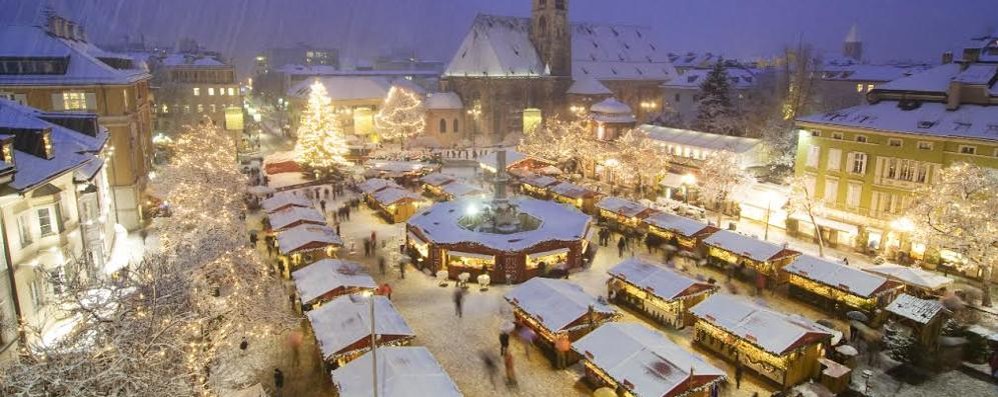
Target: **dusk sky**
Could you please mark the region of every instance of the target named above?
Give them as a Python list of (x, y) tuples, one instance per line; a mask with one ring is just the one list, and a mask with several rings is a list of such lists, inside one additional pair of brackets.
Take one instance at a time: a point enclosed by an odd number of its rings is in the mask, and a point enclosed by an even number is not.
[[(341, 48), (344, 58), (372, 56), (391, 48), (414, 48), (421, 57), (448, 61), (476, 14), (528, 15), (530, 0), (80, 0), (0, 0), (1, 15), (0, 22), (35, 20), (40, 3), (53, 5), (58, 11), (84, 22), (89, 34), (99, 42), (119, 42), (125, 34), (145, 33), (148, 43), (174, 43), (178, 37), (191, 36), (208, 46), (244, 61), (269, 46), (289, 45), (298, 42)], [(998, 0), (721, 0), (703, 1), (681, 0), (572, 0), (571, 20), (646, 25), (652, 27), (672, 52), (710, 51), (737, 58), (752, 58), (771, 55), (799, 37), (825, 51), (838, 51), (850, 25), (858, 24), (867, 59), (874, 62), (902, 59), (936, 62), (942, 51), (957, 48), (968, 38), (998, 27)]]

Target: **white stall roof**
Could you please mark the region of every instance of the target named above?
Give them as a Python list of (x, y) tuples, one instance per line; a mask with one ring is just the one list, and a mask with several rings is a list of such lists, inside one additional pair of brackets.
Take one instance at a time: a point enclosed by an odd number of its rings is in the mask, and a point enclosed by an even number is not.
[(552, 332), (560, 331), (573, 322), (586, 315), (591, 306), (595, 312), (610, 314), (616, 313), (613, 307), (600, 302), (597, 298), (583, 291), (581, 287), (568, 281), (557, 279), (533, 278), (505, 294), (505, 299), (513, 303), (529, 315), (537, 320)]
[(942, 303), (938, 300), (928, 300), (922, 299), (906, 294), (901, 294), (884, 309), (887, 311), (912, 320), (925, 325), (938, 315), (944, 310)]
[(608, 274), (614, 277), (620, 278), (638, 287), (649, 291), (660, 298), (669, 301), (686, 295), (691, 288), (699, 286), (696, 291), (712, 288), (708, 283), (700, 282), (673, 270), (638, 258), (632, 257), (621, 262), (608, 270)]
[(455, 177), (445, 174), (439, 172), (435, 172), (424, 176), (420, 180), (424, 183), (433, 186), (442, 186), (455, 181)]
[[(480, 167), (495, 173), (497, 165), (497, 150), (486, 154), (478, 159)], [(518, 151), (506, 149), (506, 165), (509, 167), (530, 157)]]
[(779, 355), (801, 345), (833, 337), (833, 331), (799, 315), (794, 314), (790, 315), (777, 312), (767, 308), (750, 303), (742, 298), (726, 294), (714, 294), (691, 309), (691, 313), (733, 334), (750, 341), (769, 352)]
[(725, 230), (720, 230), (705, 239), (704, 243), (721, 248), (757, 261), (768, 261), (785, 249), (782, 246), (770, 243), (734, 232)]
[(283, 210), (271, 213), (267, 216), (273, 230), (282, 230), (297, 222), (301, 222), (322, 225), (326, 224), (326, 221), (322, 214), (313, 208), (290, 207)]
[(886, 278), (835, 262), (808, 255), (801, 255), (783, 269), (789, 273), (796, 274), (808, 279), (820, 282), (826, 285), (848, 291), (853, 294), (864, 297), (870, 297), (884, 287), (888, 282)]
[(291, 273), (302, 303), (310, 303), (325, 294), (341, 288), (362, 288), (375, 289), (377, 285), (371, 276), (365, 273), (361, 264), (354, 262), (336, 259), (322, 259)]
[[(463, 396), (452, 380), (426, 347), (381, 347), (377, 351), (378, 396), (383, 397), (458, 397)], [(373, 396), (372, 368), (373, 360), (370, 353), (366, 353), (362, 356), (331, 372), (332, 380), (341, 396)]]
[(567, 92), (568, 94), (587, 95), (587, 96), (594, 95), (610, 95), (614, 94), (607, 87), (591, 76), (581, 76), (573, 82)]
[(671, 231), (686, 236), (691, 236), (709, 227), (707, 224), (688, 218), (664, 212), (660, 212), (650, 216), (644, 220), (648, 224), (662, 229)]
[(289, 253), (302, 248), (309, 244), (316, 243), (324, 245), (335, 245), (342, 246), (343, 243), (339, 235), (336, 234), (335, 230), (325, 225), (304, 224), (294, 227), (278, 232), (277, 237), (278, 246), (283, 253)]
[(313, 208), (313, 204), (310, 201), (303, 197), (295, 195), (289, 192), (281, 192), (273, 195), (273, 197), (266, 199), (261, 202), (262, 207), (266, 212), (270, 213), (283, 208), (290, 206), (309, 208)]
[(872, 273), (880, 275), (888, 278), (897, 280), (905, 284), (929, 290), (937, 290), (953, 283), (952, 279), (920, 269), (920, 268), (902, 266), (894, 264), (884, 264), (865, 268), (862, 270)]
[(663, 335), (641, 324), (635, 323), (607, 323), (575, 342), (573, 348), (619, 383), (630, 383), (629, 391), (636, 396), (667, 396), (678, 395), (692, 384), (696, 387), (725, 380), (725, 372), (709, 364), (700, 357), (686, 351)]
[(726, 151), (738, 154), (748, 152), (761, 144), (759, 139), (717, 134), (667, 127), (648, 125), (643, 125), (638, 127), (648, 133), (650, 138), (668, 144), (676, 144), (715, 151)]
[(582, 198), (588, 195), (593, 195), (596, 193), (587, 188), (568, 182), (561, 182), (550, 187), (549, 190), (554, 193), (569, 198)]
[(639, 203), (616, 197), (608, 196), (599, 201), (597, 205), (598, 208), (622, 215), (628, 217), (635, 217), (644, 211), (648, 210), (649, 208)]
[(545, 175), (535, 174), (531, 174), (531, 175), (521, 178), (521, 182), (526, 184), (540, 188), (545, 188), (555, 184), (559, 182), (559, 180), (553, 177)]
[[(370, 338), (371, 326), (370, 310), (368, 300), (373, 297), (363, 297), (359, 295), (346, 295), (333, 300), (307, 313), (321, 352), (324, 359), (329, 359), (338, 354), (345, 353), (343, 350), (364, 338)], [(416, 335), (386, 297), (375, 295), (375, 333), (380, 336), (404, 336), (412, 337)]]
[(362, 182), (357, 185), (359, 190), (363, 193), (367, 194), (371, 194), (380, 190), (384, 189), (388, 187), (399, 187), (395, 182), (387, 179), (375, 178), (371, 178), (373, 179), (368, 179)]
[(448, 183), (442, 187), (443, 191), (455, 198), (459, 198), (469, 196), (484, 195), (484, 192), (480, 188), (461, 182)]
[(390, 187), (373, 193), (373, 199), (382, 205), (390, 205), (406, 199), (420, 201), (423, 197), (403, 188)]

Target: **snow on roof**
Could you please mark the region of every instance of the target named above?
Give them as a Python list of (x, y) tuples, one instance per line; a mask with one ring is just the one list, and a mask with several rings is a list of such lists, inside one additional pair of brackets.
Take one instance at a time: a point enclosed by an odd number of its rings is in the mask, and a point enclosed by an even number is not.
[(352, 288), (375, 289), (377, 285), (371, 276), (365, 273), (361, 264), (354, 262), (337, 259), (322, 259), (293, 272), (292, 277), (301, 300), (305, 304), (311, 303), (328, 293), (343, 288)]
[(444, 72), (444, 76), (539, 76), (544, 73), (545, 68), (529, 37), (530, 20), (526, 18), (486, 15), (478, 14), (475, 19), (468, 33)]
[(568, 94), (587, 95), (612, 95), (613, 93), (607, 87), (591, 76), (582, 76), (574, 81), (567, 92)]
[(276, 236), (280, 251), (285, 254), (295, 252), (295, 251), (317, 245), (323, 247), (330, 245), (344, 245), (340, 237), (336, 234), (335, 230), (325, 225), (303, 224), (278, 232)]
[(422, 200), (422, 196), (402, 188), (392, 187), (388, 187), (388, 188), (378, 191), (372, 194), (373, 199), (382, 205), (386, 206), (405, 200), (411, 200), (418, 201)]
[(369, 338), (371, 331), (371, 319), (368, 299), (374, 299), (375, 307), (375, 332), (379, 337), (390, 336), (415, 337), (415, 334), (389, 300), (385, 296), (374, 295), (370, 297), (364, 297), (357, 295), (345, 295), (337, 298), (307, 313), (324, 360), (328, 360), (339, 354), (346, 353), (345, 349), (364, 338)]
[(4, 38), (0, 43), (0, 57), (19, 58), (61, 58), (68, 62), (65, 73), (59, 74), (10, 74), (0, 75), (0, 85), (53, 85), (58, 86), (100, 84), (128, 84), (152, 78), (145, 70), (134, 65), (129, 69), (116, 69), (97, 58), (128, 58), (120, 55), (107, 52), (90, 43), (61, 38), (48, 34), (44, 28), (37, 26), (25, 26), (9, 25), (0, 28), (0, 37)]
[(267, 186), (277, 190), (286, 190), (297, 186), (309, 184), (315, 182), (314, 178), (310, 180), (307, 176), (300, 172), (280, 172), (282, 173), (270, 174), (267, 175)]
[(805, 278), (863, 297), (870, 297), (888, 284), (888, 280), (880, 276), (865, 272), (857, 268), (850, 267), (840, 263), (827, 260), (804, 254), (799, 257), (782, 269), (786, 272), (799, 275)]
[(928, 67), (924, 65), (900, 64), (876, 64), (854, 63), (836, 63), (827, 63), (821, 67), (821, 79), (828, 81), (847, 81), (868, 83), (869, 82), (890, 82), (899, 79), (908, 77), (925, 71)]
[(736, 296), (721, 293), (712, 295), (689, 310), (692, 314), (744, 339), (751, 341), (768, 352), (780, 355), (795, 347), (817, 341), (833, 335), (831, 330), (799, 315), (793, 314), (784, 314), (749, 302)]
[(969, 84), (975, 84), (980, 85), (985, 84), (990, 85), (998, 71), (998, 65), (992, 64), (972, 64), (963, 70), (954, 77), (953, 81)]
[(761, 140), (753, 138), (730, 136), (677, 128), (657, 126), (645, 124), (638, 127), (642, 130), (648, 133), (649, 137), (666, 144), (676, 144), (703, 149), (721, 151), (726, 151), (738, 154), (749, 152), (761, 145)]
[[(710, 69), (690, 69), (661, 85), (666, 88), (683, 89), (692, 89), (699, 90), (704, 81), (710, 72)], [(757, 78), (752, 70), (739, 67), (726, 67), (725, 71), (732, 89), (746, 89), (754, 86), (757, 82)]]
[[(723, 380), (725, 376), (725, 372), (707, 363), (704, 359), (687, 351), (664, 336), (642, 324), (634, 323), (607, 323), (575, 342), (573, 348), (621, 385), (626, 381), (632, 386), (627, 389), (635, 396), (674, 396), (693, 388)], [(694, 378), (694, 382), (690, 382), (691, 374)]]
[(885, 264), (864, 268), (864, 271), (880, 275), (892, 279), (897, 280), (905, 284), (910, 285), (929, 290), (937, 290), (953, 283), (953, 279), (913, 267), (909, 267), (893, 264)]
[(576, 210), (554, 202), (524, 197), (514, 197), (508, 201), (520, 210), (541, 221), (540, 225), (537, 229), (508, 234), (497, 234), (472, 231), (458, 226), (458, 221), (465, 216), (467, 209), (472, 206), (478, 207), (482, 205), (481, 200), (467, 199), (436, 203), (427, 209), (411, 217), (408, 221), (409, 225), (421, 231), (423, 235), (438, 244), (454, 244), (472, 242), (493, 250), (504, 252), (523, 251), (543, 242), (552, 241), (576, 241), (584, 238), (590, 223), (590, 217)]
[(953, 77), (960, 73), (961, 69), (961, 65), (956, 63), (949, 63), (934, 67), (924, 71), (894, 80), (876, 87), (878, 90), (905, 91), (922, 91), (942, 93), (946, 92)]
[[(376, 395), (384, 397), (421, 397), (425, 396), (444, 397), (458, 397), (463, 396), (452, 380), (426, 347), (393, 347), (382, 347), (377, 350), (377, 363), (378, 389)], [(367, 396), (374, 395), (372, 377), (372, 357), (369, 352), (330, 373), (339, 395), (346, 396)]]
[(826, 113), (802, 117), (798, 121), (823, 125), (841, 126), (929, 136), (983, 139), (993, 141), (998, 140), (998, 112), (994, 112), (994, 107), (969, 104), (963, 104), (955, 110), (946, 110), (946, 103), (922, 102), (917, 108), (910, 110), (900, 109), (898, 101), (886, 100), (874, 104), (858, 106)]
[(644, 219), (644, 222), (661, 229), (668, 230), (686, 236), (692, 236), (710, 227), (705, 223), (688, 218), (664, 212), (658, 212)]
[(607, 304), (601, 302), (594, 296), (587, 293), (578, 285), (566, 280), (534, 277), (508, 292), (504, 296), (506, 300), (514, 304), (528, 315), (536, 319), (547, 329), (553, 332), (558, 332), (563, 330), (572, 323), (586, 315), (591, 306), (594, 312), (612, 315), (616, 313), (615, 309)]
[(926, 324), (943, 312), (944, 307), (939, 300), (928, 300), (922, 299), (906, 294), (901, 294), (884, 309), (889, 312), (904, 317), (922, 324)]
[(263, 200), (261, 203), (262, 208), (269, 213), (292, 206), (307, 208), (313, 208), (313, 204), (305, 198), (288, 192), (280, 192), (275, 194), (270, 198)]
[(418, 161), (406, 161), (384, 160), (369, 160), (363, 165), (367, 168), (376, 171), (390, 173), (401, 174), (413, 172), (419, 172), (425, 169), (431, 169), (435, 167), (431, 164)]
[(442, 187), (442, 190), (454, 198), (460, 198), (472, 196), (482, 196), (486, 193), (481, 189), (475, 186), (460, 182), (448, 183)]
[(463, 109), (463, 104), (460, 97), (455, 92), (439, 92), (428, 94), (425, 103), (426, 109), (456, 109), (458, 110)]
[(363, 193), (367, 194), (371, 194), (389, 187), (393, 187), (400, 188), (394, 181), (386, 179), (378, 178), (372, 178), (366, 180), (362, 182), (357, 185), (359, 190)]
[(632, 112), (631, 108), (627, 105), (612, 97), (603, 100), (591, 106), (590, 111), (598, 113), (615, 114), (631, 114)]
[(428, 185), (438, 187), (456, 181), (456, 179), (453, 175), (444, 174), (440, 172), (435, 172), (426, 175), (420, 178), (421, 182)]
[(553, 177), (545, 175), (537, 174), (531, 174), (520, 179), (521, 183), (540, 188), (545, 188), (560, 182), (559, 180)]
[(786, 249), (781, 246), (774, 244), (734, 232), (725, 230), (719, 230), (704, 240), (705, 244), (711, 245), (757, 261), (767, 261), (775, 257)]
[(860, 42), (857, 24), (854, 23), (851, 27), (846, 36), (844, 42), (849, 43), (856, 43)]
[(710, 52), (698, 53), (690, 51), (683, 54), (668, 53), (667, 55), (671, 63), (677, 68), (687, 69), (696, 68), (707, 68), (717, 62), (722, 56)]
[(189, 54), (184, 54), (174, 53), (166, 56), (161, 61), (162, 65), (170, 67), (210, 67), (215, 68), (229, 66), (213, 56)]
[(391, 86), (388, 80), (380, 77), (354, 76), (325, 76), (302, 80), (288, 89), (287, 96), (294, 98), (307, 98), (310, 92), (310, 86), (317, 81), (323, 85), (332, 101), (359, 101), (363, 100), (374, 101), (383, 101), (386, 97)]
[(268, 214), (269, 223), (274, 230), (282, 230), (293, 224), (301, 222), (322, 225), (326, 224), (325, 217), (314, 208), (290, 207), (283, 210)]
[[(495, 171), (496, 170), (497, 164), (497, 151), (492, 151), (483, 156), (480, 156), (478, 160), (480, 167)], [(506, 162), (507, 168), (518, 162), (531, 157), (530, 157), (518, 151), (506, 149)]]
[(710, 284), (698, 281), (674, 270), (665, 267), (636, 257), (632, 257), (624, 260), (607, 271), (611, 276), (622, 279), (638, 287), (649, 291), (654, 295), (666, 301), (670, 301), (686, 295), (713, 288)]
[(606, 196), (597, 203), (597, 207), (615, 213), (628, 217), (636, 217), (650, 209), (650, 208), (639, 203), (612, 196)]
[(597, 193), (585, 187), (564, 181), (549, 187), (549, 189), (552, 193), (569, 198), (581, 198), (598, 195)]

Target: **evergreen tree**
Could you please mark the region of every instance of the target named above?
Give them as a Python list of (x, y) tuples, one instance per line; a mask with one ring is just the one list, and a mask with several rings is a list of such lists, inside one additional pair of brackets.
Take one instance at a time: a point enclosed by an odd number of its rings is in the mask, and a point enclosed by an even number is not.
[(345, 137), (335, 126), (336, 122), (324, 85), (317, 81), (310, 86), (308, 103), (302, 113), (295, 150), (298, 162), (315, 170), (327, 170), (334, 165), (346, 162), (345, 156), (349, 151)]
[(704, 131), (731, 135), (738, 132), (735, 110), (730, 97), (730, 85), (725, 64), (720, 58), (707, 75), (700, 87), (700, 98), (698, 102), (698, 113), (696, 121), (696, 127)]
[(390, 90), (382, 108), (375, 117), (375, 124), (379, 134), (384, 139), (399, 139), (404, 149), (405, 139), (423, 132), (425, 125), (425, 110), (419, 95), (401, 87), (393, 86)]

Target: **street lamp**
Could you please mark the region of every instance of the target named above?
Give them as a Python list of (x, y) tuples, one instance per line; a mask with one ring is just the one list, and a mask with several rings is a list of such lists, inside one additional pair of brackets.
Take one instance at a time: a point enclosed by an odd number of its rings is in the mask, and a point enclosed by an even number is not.
[(776, 196), (776, 193), (772, 191), (766, 191), (764, 194), (767, 201), (767, 209), (765, 221), (764, 241), (768, 241), (768, 233), (770, 225), (771, 209), (772, 203)]
[(480, 104), (475, 104), (473, 108), (467, 110), (467, 114), (472, 117), (474, 121), (474, 125), (472, 131), (472, 143), (473, 149), (476, 145), (475, 144), (476, 137), (478, 133), (478, 126), (479, 118), (482, 112)]
[(696, 177), (689, 172), (681, 177), (681, 183), (684, 189), (684, 196), (685, 204), (689, 206), (689, 187), (696, 183)]
[(378, 397), (377, 363), (377, 354), (376, 352), (377, 346), (375, 322), (375, 296), (373, 292), (369, 290), (365, 290), (360, 294), (368, 299), (370, 311), (371, 331), (370, 342), (371, 346), (372, 370), (373, 397)]

